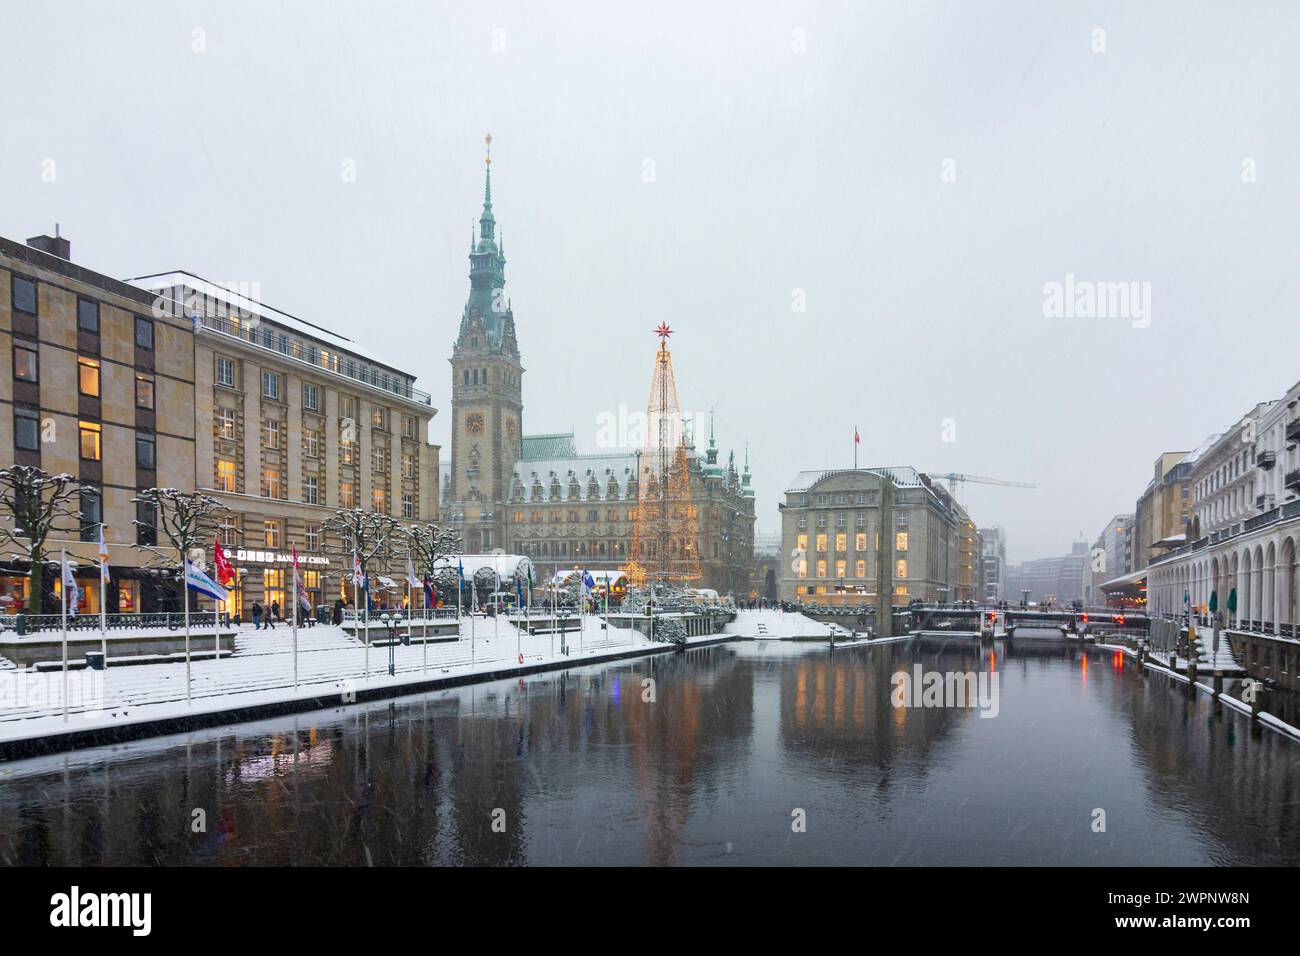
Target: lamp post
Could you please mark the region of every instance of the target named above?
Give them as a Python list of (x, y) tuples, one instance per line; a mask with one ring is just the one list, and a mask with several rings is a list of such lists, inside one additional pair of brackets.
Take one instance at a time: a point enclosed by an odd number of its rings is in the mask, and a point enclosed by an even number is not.
[(389, 662), (388, 671), (390, 676), (395, 676), (395, 647), (397, 639), (396, 632), (402, 622), (402, 617), (400, 613), (396, 613), (390, 616), (387, 612), (380, 617), (381, 622), (388, 631), (389, 637), (388, 649), (389, 653)]

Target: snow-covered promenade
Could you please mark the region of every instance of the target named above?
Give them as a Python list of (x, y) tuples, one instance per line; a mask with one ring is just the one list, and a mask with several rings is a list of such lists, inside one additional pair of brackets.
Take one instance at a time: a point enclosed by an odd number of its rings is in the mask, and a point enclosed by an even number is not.
[[(420, 643), (420, 625), (412, 627), (413, 643), (393, 646), (394, 674), (388, 674), (389, 648), (384, 642), (370, 647), (333, 625), (299, 629), (296, 690), (291, 631), (285, 624), (271, 630), (240, 629), (235, 640), (235, 654), (225, 659), (192, 660), (188, 700), (184, 662), (112, 666), (105, 671), (78, 669), (67, 674), (68, 708), (64, 718), (63, 671), (0, 669), (0, 759), (49, 750), (86, 746), (184, 729), (394, 696), (436, 686), (465, 683), (674, 650), (672, 645), (652, 641), (631, 628), (617, 628), (594, 616), (587, 618), (581, 632), (528, 634), (505, 619), (462, 619), (459, 640)], [(742, 611), (723, 633), (687, 639), (691, 646), (745, 638), (789, 639), (828, 636), (829, 628), (800, 615), (768, 611)], [(192, 650), (205, 648), (205, 636), (197, 631), (192, 637)]]

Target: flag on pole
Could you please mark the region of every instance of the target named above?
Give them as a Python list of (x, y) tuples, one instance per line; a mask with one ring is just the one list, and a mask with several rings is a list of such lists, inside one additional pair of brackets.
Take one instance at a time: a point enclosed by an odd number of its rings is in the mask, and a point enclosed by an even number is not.
[(65, 553), (62, 559), (62, 584), (63, 598), (69, 614), (77, 615), (79, 607), (79, 589), (70, 564), (67, 560)]
[(228, 600), (228, 592), (188, 559), (185, 560), (185, 575), (186, 587), (190, 590), (207, 596), (215, 600), (224, 602)]
[(359, 557), (356, 551), (354, 551), (353, 576), (354, 585), (359, 586), (361, 583), (363, 570)]
[(421, 580), (416, 576), (413, 565), (412, 558), (408, 551), (407, 566), (407, 578), (408, 584), (413, 588), (418, 590), (421, 586)]
[(434, 594), (432, 585), (428, 574), (426, 573), (423, 578), (423, 586), (425, 598), (425, 603), (426, 607), (434, 607)]
[(214, 565), (218, 582), (224, 586), (232, 583), (237, 576), (219, 540), (214, 538)]
[(305, 612), (310, 613), (311, 608), (310, 601), (305, 588), (305, 585), (299, 572), (299, 564), (296, 549), (296, 545), (292, 549), (292, 555), (294, 578), (294, 586), (297, 600), (299, 604)]
[(110, 579), (108, 560), (109, 556), (107, 544), (105, 539), (104, 524), (101, 522), (99, 531), (98, 552), (101, 568), (101, 582), (108, 583)]
[(855, 424), (854, 431), (854, 441), (855, 445), (860, 444), (860, 437), (857, 426)]
[(595, 581), (589, 571), (584, 570), (581, 578), (583, 597), (590, 598), (595, 585)]
[(479, 610), (479, 604), (477, 590), (475, 587), (471, 587), (471, 611), (473, 614), (477, 614)]

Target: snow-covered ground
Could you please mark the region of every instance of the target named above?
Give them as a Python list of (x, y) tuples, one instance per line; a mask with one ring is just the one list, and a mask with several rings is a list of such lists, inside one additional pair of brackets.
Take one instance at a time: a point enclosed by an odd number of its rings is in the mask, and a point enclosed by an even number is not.
[(723, 633), (756, 639), (786, 640), (799, 637), (813, 638), (818, 637), (829, 638), (833, 632), (837, 638), (849, 636), (851, 632), (841, 626), (817, 621), (800, 613), (783, 612), (778, 609), (739, 610), (735, 621), (725, 626)]
[[(0, 741), (112, 726), (198, 713), (210, 713), (302, 698), (307, 699), (338, 694), (341, 702), (351, 692), (537, 665), (555, 662), (584, 663), (652, 646), (649, 640), (633, 630), (605, 626), (603, 621), (592, 616), (580, 633), (530, 635), (503, 619), (463, 619), (460, 641), (394, 646), (395, 676), (388, 675), (388, 646), (367, 646), (332, 625), (298, 630), (298, 689), (293, 688), (293, 639), (289, 628), (257, 631), (242, 628), (236, 638), (236, 654), (224, 660), (192, 661), (189, 702), (186, 698), (184, 662), (111, 667), (106, 671), (79, 670), (68, 673), (69, 718), (63, 716), (63, 673), (9, 669), (0, 674)], [(567, 656), (560, 651), (564, 639), (569, 643)], [(711, 638), (694, 638), (689, 643), (700, 643)]]

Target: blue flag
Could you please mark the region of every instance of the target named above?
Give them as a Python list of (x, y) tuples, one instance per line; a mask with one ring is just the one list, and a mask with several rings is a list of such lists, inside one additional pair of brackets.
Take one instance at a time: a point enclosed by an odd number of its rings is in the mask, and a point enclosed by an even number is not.
[(214, 581), (205, 573), (191, 562), (186, 559), (185, 575), (186, 585), (189, 590), (197, 592), (219, 601), (225, 601), (229, 600), (227, 591)]

